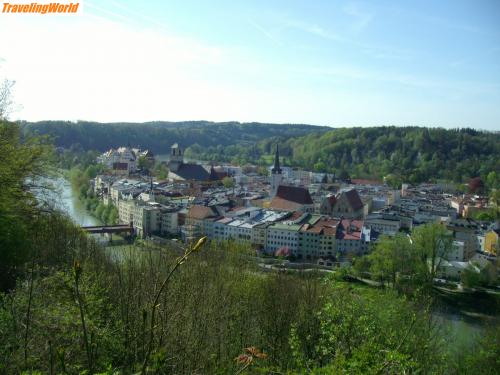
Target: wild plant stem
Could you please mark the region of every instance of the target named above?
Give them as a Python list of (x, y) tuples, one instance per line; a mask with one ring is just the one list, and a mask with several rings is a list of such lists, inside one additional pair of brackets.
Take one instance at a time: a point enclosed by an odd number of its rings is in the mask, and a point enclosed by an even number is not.
[(157, 307), (160, 297), (168, 282), (176, 270), (187, 258), (191, 253), (192, 249), (184, 254), (176, 263), (169, 273), (163, 281), (158, 291), (155, 296), (151, 309), (150, 332), (147, 350), (144, 359), (141, 371), (141, 374), (145, 374), (147, 366), (152, 349), (154, 338), (155, 316), (156, 307)]
[(28, 347), (28, 342), (29, 332), (31, 317), (31, 311), (33, 291), (34, 277), (34, 273), (35, 259), (33, 258), (30, 275), (30, 279), (29, 294), (27, 311), (26, 318), (26, 325), (24, 341), (24, 362), (25, 368), (27, 367)]
[(78, 278), (75, 274), (75, 291), (79, 308), (83, 334), (86, 351), (89, 370), (90, 374), (93, 371), (92, 354), (89, 341), (88, 340), (88, 334), (85, 319), (84, 309), (79, 290)]

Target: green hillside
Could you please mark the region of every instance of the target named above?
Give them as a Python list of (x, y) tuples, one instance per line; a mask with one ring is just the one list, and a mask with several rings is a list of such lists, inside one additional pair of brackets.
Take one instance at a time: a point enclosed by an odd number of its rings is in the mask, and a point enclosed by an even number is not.
[(85, 150), (93, 150), (104, 151), (110, 148), (129, 144), (135, 147), (147, 148), (156, 153), (168, 153), (171, 145), (176, 142), (185, 147), (195, 144), (205, 147), (221, 145), (226, 146), (235, 144), (250, 145), (262, 139), (279, 136), (284, 138), (301, 136), (313, 133), (323, 133), (332, 128), (327, 127), (296, 124), (241, 123), (235, 122), (216, 123), (207, 121), (167, 122), (129, 123), (112, 123), (52, 121), (43, 121), (39, 122), (25, 122), (21, 124), (25, 133), (47, 135), (52, 137), (56, 146), (67, 148), (78, 145)]
[(479, 175), (485, 178), (491, 171), (500, 171), (500, 133), (484, 132), (468, 129), (452, 129), (413, 127), (376, 127), (362, 128), (358, 127), (333, 129), (322, 133), (313, 133), (302, 136), (289, 138), (275, 137), (263, 140), (251, 146), (239, 145), (224, 148), (218, 147), (203, 148), (196, 145), (191, 147), (186, 154), (204, 159), (223, 159), (240, 163), (255, 162), (262, 164), (268, 163), (268, 155), (274, 151), (274, 143), (280, 142), (280, 153), (284, 158), (285, 165), (301, 167), (321, 172), (330, 172), (353, 177), (362, 177), (379, 178), (392, 174), (410, 182), (418, 182), (439, 179), (445, 179), (460, 182)]
[(500, 132), (484, 132), (471, 129), (454, 129), (411, 127), (374, 127), (336, 128), (298, 124), (239, 123), (235, 122), (218, 123), (203, 121), (179, 122), (112, 123), (45, 121), (21, 124), (25, 133), (50, 135), (56, 146), (67, 148), (103, 151), (113, 147), (129, 144), (135, 147), (147, 148), (158, 154), (168, 153), (169, 147), (176, 142), (187, 148), (186, 153), (188, 157), (219, 162), (231, 162), (239, 164), (252, 163), (268, 165), (276, 143), (280, 144), (280, 152), (285, 165), (358, 178), (381, 178), (390, 174), (398, 180), (417, 182), (442, 179), (461, 182), (476, 176), (486, 178), (491, 171), (500, 171)]

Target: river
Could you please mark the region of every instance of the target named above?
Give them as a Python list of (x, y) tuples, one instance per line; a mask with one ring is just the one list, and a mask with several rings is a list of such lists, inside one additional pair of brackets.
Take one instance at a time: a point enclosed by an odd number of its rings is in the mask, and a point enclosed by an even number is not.
[(70, 183), (65, 179), (62, 178), (55, 180), (54, 184), (57, 188), (60, 199), (57, 203), (60, 209), (68, 214), (75, 222), (81, 226), (88, 226), (101, 225), (102, 223), (96, 218), (90, 215), (76, 195), (73, 190)]

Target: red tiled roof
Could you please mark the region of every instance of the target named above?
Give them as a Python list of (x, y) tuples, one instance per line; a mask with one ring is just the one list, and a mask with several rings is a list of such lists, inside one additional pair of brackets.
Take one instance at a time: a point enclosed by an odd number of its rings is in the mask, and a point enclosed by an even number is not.
[(322, 218), (313, 224), (305, 224), (300, 230), (301, 232), (316, 233), (321, 233), (325, 235), (335, 235), (337, 230), (337, 226), (340, 221), (329, 218)]
[(189, 218), (198, 219), (203, 219), (216, 216), (216, 215), (210, 207), (199, 205), (193, 205), (189, 210), (187, 215)]
[(358, 210), (362, 208), (363, 208), (363, 203), (357, 191), (358, 190), (353, 189), (344, 193), (350, 206), (351, 206), (353, 210)]
[(340, 239), (347, 240), (360, 240), (361, 236), (361, 233), (359, 232), (353, 232), (349, 233), (343, 232), (343, 233)]
[(349, 226), (353, 226), (359, 231), (361, 231), (362, 227), (363, 227), (364, 221), (360, 220), (356, 220), (344, 219), (341, 222), (342, 225), (346, 231)]
[(299, 219), (303, 214), (302, 212), (298, 211), (294, 211), (290, 216), (285, 219), (286, 220), (294, 221), (295, 220)]
[(366, 185), (381, 185), (383, 184), (382, 181), (366, 179), (351, 179), (351, 183), (353, 184)]
[(283, 185), (279, 185), (276, 196), (281, 198), (287, 200), (305, 205), (309, 204), (313, 204), (313, 201), (307, 188), (300, 187), (290, 186)]
[(290, 211), (295, 210), (299, 210), (305, 205), (309, 205), (313, 204), (313, 202), (308, 189), (301, 187), (288, 186), (284, 185), (279, 185), (276, 195), (272, 200), (270, 204), (270, 208), (281, 210), (286, 210)]
[(269, 208), (279, 210), (291, 211), (300, 210), (303, 206), (302, 204), (290, 201), (276, 196), (272, 200), (270, 204)]

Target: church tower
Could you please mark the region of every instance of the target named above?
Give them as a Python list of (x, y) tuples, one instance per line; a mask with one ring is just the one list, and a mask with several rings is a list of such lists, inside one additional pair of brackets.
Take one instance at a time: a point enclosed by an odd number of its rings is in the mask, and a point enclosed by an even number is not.
[(171, 148), (170, 159), (168, 165), (170, 171), (174, 172), (174, 173), (178, 171), (180, 167), (183, 163), (183, 151), (177, 143), (171, 146)]
[(280, 167), (279, 154), (279, 148), (276, 144), (276, 148), (274, 164), (271, 170), (271, 198), (272, 198), (276, 195), (278, 188), (282, 181), (282, 171)]

